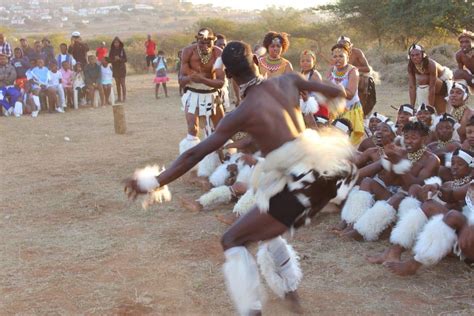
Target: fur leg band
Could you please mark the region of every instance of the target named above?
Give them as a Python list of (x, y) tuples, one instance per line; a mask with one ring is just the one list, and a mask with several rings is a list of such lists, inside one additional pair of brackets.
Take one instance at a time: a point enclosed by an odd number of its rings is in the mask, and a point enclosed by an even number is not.
[(241, 315), (248, 315), (253, 310), (261, 310), (262, 306), (261, 301), (261, 287), (257, 264), (252, 256), (244, 246), (228, 248), (225, 252), (226, 262), (224, 263), (223, 270), (228, 291), (236, 307)]
[(379, 236), (396, 218), (396, 210), (389, 204), (385, 201), (377, 201), (370, 209), (365, 212), (355, 224), (354, 227), (364, 238), (367, 241), (373, 241), (377, 240)]
[(349, 195), (345, 204), (341, 212), (341, 218), (349, 224), (352, 224), (358, 221), (361, 216), (369, 209), (373, 206), (374, 202), (373, 196), (368, 192), (357, 189), (353, 189)]
[(226, 179), (230, 176), (230, 172), (227, 170), (228, 164), (223, 164), (219, 166), (218, 166), (209, 178), (210, 183), (215, 187), (221, 186), (225, 185)]
[(259, 247), (257, 255), (257, 261), (260, 267), (262, 273), (267, 283), (274, 293), (278, 295), (280, 298), (284, 298), (286, 293), (296, 290), (302, 278), (302, 274), (299, 263), (299, 258), (291, 246), (281, 236), (262, 243)]
[(179, 153), (181, 154), (200, 143), (200, 140), (197, 136), (193, 136), (188, 134), (187, 137), (182, 140), (181, 141), (179, 145)]
[(200, 197), (198, 201), (205, 209), (211, 208), (213, 206), (220, 204), (228, 203), (231, 201), (232, 197), (232, 193), (229, 187), (227, 186), (218, 186), (220, 187), (213, 188), (208, 192)]
[(405, 198), (400, 202), (398, 210), (398, 217), (401, 218), (404, 214), (405, 212), (410, 211), (413, 209), (421, 207), (421, 202), (417, 199), (413, 197), (409, 196)]
[(216, 151), (204, 157), (204, 159), (199, 162), (198, 166), (197, 175), (201, 177), (207, 177), (211, 176), (211, 175), (221, 163), (219, 156)]
[(252, 189), (250, 189), (246, 191), (246, 192), (238, 201), (235, 205), (233, 209), (233, 213), (239, 215), (237, 216), (241, 216), (247, 213), (254, 206), (256, 202), (254, 193)]
[(454, 229), (447, 225), (443, 220), (443, 215), (439, 214), (430, 219), (418, 236), (414, 249), (415, 256), (414, 259), (424, 265), (433, 265), (437, 263), (451, 251), (457, 239), (457, 237)]
[(397, 223), (391, 232), (390, 241), (393, 244), (399, 245), (406, 249), (410, 249), (412, 248), (417, 236), (422, 229), (425, 224), (427, 223), (428, 219), (422, 210), (418, 207), (404, 212), (399, 218)]

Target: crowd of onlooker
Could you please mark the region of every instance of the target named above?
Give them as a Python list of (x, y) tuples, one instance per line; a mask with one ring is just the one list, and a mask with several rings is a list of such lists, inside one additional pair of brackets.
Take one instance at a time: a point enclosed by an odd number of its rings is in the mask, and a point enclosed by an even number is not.
[[(79, 32), (72, 32), (70, 44), (60, 43), (57, 55), (48, 38), (44, 38), (40, 41), (35, 41), (32, 47), (26, 38), (21, 38), (18, 47), (13, 48), (4, 35), (0, 33), (0, 115), (20, 117), (25, 114), (31, 114), (34, 118), (43, 110), (47, 109), (50, 113), (55, 112), (64, 113), (67, 108), (77, 109), (81, 106), (103, 106), (126, 100), (126, 92), (125, 81), (127, 56), (124, 49), (124, 45), (118, 37), (114, 37), (109, 50), (104, 41), (95, 51), (90, 51), (88, 45), (83, 41)], [(115, 99), (114, 90), (112, 86), (114, 79), (117, 87), (117, 99)]]

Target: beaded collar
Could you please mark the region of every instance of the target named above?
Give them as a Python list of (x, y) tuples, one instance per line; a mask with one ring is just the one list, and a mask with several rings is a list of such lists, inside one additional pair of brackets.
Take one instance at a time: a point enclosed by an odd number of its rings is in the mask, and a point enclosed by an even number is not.
[(415, 152), (411, 153), (407, 153), (408, 159), (413, 163), (419, 161), (425, 152), (426, 150), (426, 148), (424, 146)]
[(452, 140), (447, 140), (449, 141), (438, 141), (437, 148), (437, 149), (441, 149), (445, 148), (448, 144), (452, 143)]
[(451, 115), (459, 122), (460, 122), (464, 113), (467, 107), (464, 105), (462, 106), (457, 108), (453, 108), (452, 111)]
[(466, 184), (471, 182), (472, 178), (470, 175), (469, 175), (459, 179), (454, 179), (452, 183), (452, 187), (454, 188), (458, 188), (461, 187)]
[(270, 72), (272, 73), (277, 71), (284, 65), (283, 60), (281, 57), (277, 59), (270, 59), (270, 58), (267, 54), (266, 56), (260, 59), (259, 61), (263, 68), (264, 68)]
[(425, 73), (425, 69), (424, 69), (422, 64), (415, 64), (414, 63), (415, 67), (420, 74), (424, 74)]
[(209, 62), (212, 56), (211, 52), (210, 54), (202, 54), (199, 48), (197, 50), (198, 55), (200, 58), (201, 63), (205, 65), (206, 64)]
[(257, 76), (255, 77), (246, 83), (239, 85), (239, 91), (241, 98), (244, 98), (248, 89), (248, 88), (261, 84), (264, 80), (264, 78), (260, 76)]

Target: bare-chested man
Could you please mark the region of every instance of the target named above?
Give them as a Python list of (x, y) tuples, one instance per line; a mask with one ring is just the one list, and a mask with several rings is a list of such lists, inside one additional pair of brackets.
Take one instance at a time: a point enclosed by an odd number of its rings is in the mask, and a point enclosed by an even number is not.
[(437, 155), (443, 165), (447, 165), (445, 163), (446, 154), (452, 153), (461, 146), (461, 143), (453, 139), (453, 135), (454, 131), (460, 124), (449, 114), (445, 113), (438, 120), (435, 127), (436, 141), (432, 142), (427, 145), (427, 149)]
[(460, 81), (471, 88), (471, 92), (474, 88), (474, 51), (473, 47), (474, 37), (474, 33), (466, 30), (464, 30), (458, 37), (460, 45), (460, 49), (455, 55), (458, 66), (453, 76), (455, 81)]
[(386, 122), (388, 119), (387, 117), (377, 112), (374, 112), (369, 118), (368, 124), (367, 124), (366, 128), (366, 132), (367, 138), (364, 139), (360, 144), (358, 148), (358, 152), (363, 152), (367, 149), (369, 148), (376, 147), (375, 140), (375, 134), (378, 124), (382, 122)]
[(347, 43), (350, 47), (350, 52), (349, 59), (348, 63), (354, 66), (358, 69), (359, 73), (359, 86), (358, 84), (359, 97), (363, 108), (364, 116), (368, 116), (373, 109), (375, 105), (376, 101), (375, 82), (371, 75), (372, 69), (369, 64), (362, 50), (354, 47), (349, 37), (344, 36), (340, 36), (337, 42), (342, 44)]
[(429, 57), (423, 47), (417, 44), (414, 44), (409, 47), (408, 54), (409, 61), (407, 71), (408, 71), (409, 91), (410, 104), (416, 107), (417, 111), (422, 104), (434, 106), (438, 114), (446, 113), (446, 102), (445, 98), (450, 88), (452, 77), (452, 71), (447, 67), (441, 65)]
[(368, 241), (377, 240), (382, 232), (392, 224), (396, 217), (396, 210), (412, 184), (423, 184), (424, 180), (438, 174), (439, 160), (435, 155), (425, 149), (424, 140), (429, 130), (421, 122), (410, 122), (403, 127), (406, 151), (393, 144), (384, 146), (385, 157), (373, 164), (381, 164), (383, 168), (374, 178), (367, 177), (361, 183), (358, 194), (350, 194), (341, 214), (347, 214), (347, 223), (354, 223), (353, 228), (343, 232), (342, 236), (359, 240), (363, 238)]
[(186, 138), (180, 143), (180, 151), (181, 153), (200, 142), (198, 135), (200, 124), (200, 118), (205, 118), (205, 130), (207, 137), (217, 125), (224, 115), (224, 110), (218, 99), (219, 91), (224, 85), (224, 74), (220, 60), (222, 50), (214, 44), (215, 37), (211, 29), (207, 28), (201, 28), (196, 35), (196, 44), (193, 44), (183, 49), (179, 81), (180, 86), (184, 87), (184, 94), (182, 97), (183, 108), (186, 117), (188, 133)]
[(301, 75), (293, 73), (262, 81), (258, 76), (256, 61), (249, 45), (241, 42), (230, 42), (224, 50), (222, 56), (226, 74), (239, 84), (245, 97), (238, 108), (223, 118), (213, 133), (201, 143), (185, 152), (165, 171), (127, 180), (126, 190), (131, 198), (140, 193), (154, 192), (181, 176), (207, 155), (221, 147), (238, 131), (248, 132), (259, 147), (265, 159), (256, 166), (253, 184), (257, 204), (228, 229), (221, 241), (226, 259), (223, 270), (229, 292), (240, 314), (245, 315), (260, 314), (262, 307), (259, 288), (260, 284), (256, 261), (245, 246), (252, 242), (267, 241), (259, 245), (258, 259), (263, 274), (269, 285), (280, 297), (295, 297), (294, 293), (302, 276), (295, 253), (280, 236), (291, 228), (296, 228), (308, 222), (310, 218), (339, 193), (343, 191), (337, 188), (350, 188), (357, 178), (356, 169), (349, 161), (353, 152), (348, 139), (340, 133), (327, 131), (324, 135), (312, 130), (305, 130), (305, 125), (298, 104), (300, 91), (316, 91), (330, 98), (345, 95), (339, 87), (313, 81), (306, 81)]

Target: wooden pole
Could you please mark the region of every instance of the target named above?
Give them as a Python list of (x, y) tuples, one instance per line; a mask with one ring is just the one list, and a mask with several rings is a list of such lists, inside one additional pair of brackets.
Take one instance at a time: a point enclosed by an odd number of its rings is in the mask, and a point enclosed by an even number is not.
[(114, 122), (115, 133), (118, 134), (125, 134), (126, 132), (126, 125), (124, 107), (123, 105), (115, 105), (111, 107), (113, 108)]

